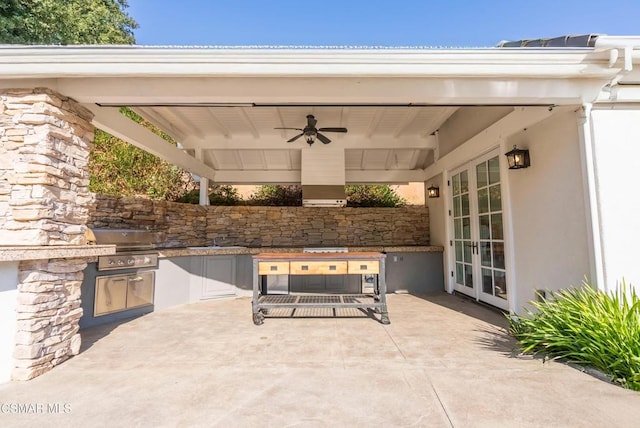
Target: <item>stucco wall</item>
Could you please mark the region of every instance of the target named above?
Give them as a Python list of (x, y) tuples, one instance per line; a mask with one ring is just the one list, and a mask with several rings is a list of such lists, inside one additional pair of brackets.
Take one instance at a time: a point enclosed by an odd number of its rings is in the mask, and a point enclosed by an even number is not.
[[(585, 275), (590, 275), (590, 264), (587, 233), (588, 229), (577, 116), (573, 111), (561, 112), (555, 111), (550, 117), (528, 128), (518, 131), (507, 138), (501, 139), (511, 126), (508, 121), (489, 133), (481, 133), (462, 145), (460, 149), (440, 158), (438, 162), (444, 173), (435, 175), (424, 182), (427, 187), (432, 183), (440, 186), (440, 199), (426, 199), (430, 214), (431, 244), (444, 246), (445, 282), (450, 286), (449, 248), (447, 230), (450, 219), (447, 212), (447, 202), (450, 197), (446, 179), (451, 171), (498, 146), (501, 165), (505, 235), (509, 240), (506, 250), (508, 283), (511, 302), (508, 309), (519, 311), (530, 301), (535, 299), (535, 290), (542, 289), (558, 290), (573, 285), (580, 285)], [(530, 149), (532, 167), (522, 170), (507, 170), (504, 154), (514, 146)], [(441, 144), (450, 144), (442, 133), (439, 138)]]
[(443, 125), (439, 130), (439, 155), (442, 157), (449, 153), (475, 135), (513, 111), (513, 107), (498, 107), (484, 107), (480, 109), (473, 107), (464, 107), (457, 110)]
[(612, 290), (624, 279), (640, 292), (640, 266), (637, 248), (640, 241), (640, 218), (637, 199), (640, 168), (640, 105), (614, 110), (604, 106), (601, 110), (594, 108), (592, 115), (594, 158), (596, 177), (596, 189), (599, 206), (600, 225), (599, 229), (601, 237), (605, 284), (600, 288)]
[(0, 262), (0, 309), (0, 327), (0, 362), (0, 383), (8, 382), (10, 380), (13, 367), (13, 357), (16, 329), (16, 311), (18, 303), (18, 262)]
[(255, 247), (266, 246), (357, 246), (380, 245), (430, 245), (428, 208), (424, 206), (410, 206), (398, 208), (329, 208), (231, 206), (202, 206), (140, 199), (97, 196), (95, 207), (91, 209), (89, 227), (134, 229), (141, 228), (164, 232), (166, 237), (163, 247), (179, 247), (212, 244), (214, 237), (220, 245), (238, 245)]
[(580, 149), (576, 115), (571, 112), (555, 116), (515, 135), (507, 140), (508, 148), (515, 144), (530, 150), (531, 168), (508, 171), (513, 231), (513, 246), (515, 265), (516, 303), (518, 309), (535, 298), (534, 289), (558, 290), (573, 285), (580, 285), (584, 277), (589, 274), (589, 262), (586, 215)]

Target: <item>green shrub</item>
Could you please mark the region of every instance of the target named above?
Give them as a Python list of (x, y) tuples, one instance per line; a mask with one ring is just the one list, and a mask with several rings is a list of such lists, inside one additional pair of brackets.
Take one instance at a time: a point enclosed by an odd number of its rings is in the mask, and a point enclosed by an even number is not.
[(254, 193), (250, 197), (248, 202), (250, 205), (269, 206), (302, 206), (302, 187), (299, 185), (263, 185), (258, 187)]
[(351, 207), (397, 207), (406, 205), (406, 200), (399, 196), (391, 186), (387, 185), (347, 185), (345, 189), (347, 201), (347, 205)]
[[(215, 185), (210, 189), (209, 198), (210, 205), (222, 205), (226, 206), (235, 205), (239, 205), (243, 203), (243, 200), (234, 187), (230, 185)], [(199, 189), (195, 189), (186, 193), (177, 199), (176, 202), (195, 204), (199, 203), (200, 192)]]
[[(345, 192), (348, 206), (353, 207), (397, 207), (405, 205), (406, 201), (398, 195), (392, 187), (388, 185), (346, 185)], [(250, 205), (285, 206), (302, 206), (302, 187), (299, 185), (264, 185), (259, 187), (249, 200)]]
[(577, 289), (573, 288), (554, 293), (548, 298), (532, 303), (535, 309), (520, 317), (510, 317), (510, 330), (522, 346), (524, 353), (541, 352), (553, 358), (559, 358), (593, 367), (611, 376), (613, 380), (629, 388), (640, 391), (640, 299), (633, 289), (629, 291), (624, 283), (617, 293), (609, 294), (598, 291), (585, 282), (582, 288)]

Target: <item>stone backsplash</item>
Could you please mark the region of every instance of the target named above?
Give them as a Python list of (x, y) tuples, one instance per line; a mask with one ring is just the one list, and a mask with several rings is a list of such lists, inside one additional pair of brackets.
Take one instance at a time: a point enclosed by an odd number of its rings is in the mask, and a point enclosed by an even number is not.
[(397, 208), (337, 208), (229, 206), (203, 206), (142, 199), (96, 195), (95, 206), (90, 212), (89, 228), (104, 228), (145, 229), (164, 232), (165, 240), (161, 245), (165, 247), (177, 247), (209, 245), (215, 240), (220, 245), (237, 245), (253, 247), (314, 246), (429, 245), (429, 223), (428, 208), (423, 206), (409, 206)]

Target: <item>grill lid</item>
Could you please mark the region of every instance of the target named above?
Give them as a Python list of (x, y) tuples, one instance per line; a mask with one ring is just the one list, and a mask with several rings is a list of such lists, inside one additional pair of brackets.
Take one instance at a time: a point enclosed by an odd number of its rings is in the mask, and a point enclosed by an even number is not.
[(116, 251), (140, 249), (152, 249), (159, 242), (161, 237), (159, 232), (137, 229), (92, 229), (96, 244), (105, 245), (116, 245)]

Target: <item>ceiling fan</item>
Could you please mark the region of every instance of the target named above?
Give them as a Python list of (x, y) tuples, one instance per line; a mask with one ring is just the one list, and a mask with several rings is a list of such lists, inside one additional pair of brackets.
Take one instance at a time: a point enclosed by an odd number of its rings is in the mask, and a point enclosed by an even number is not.
[(319, 132), (333, 132), (346, 133), (347, 129), (343, 127), (332, 127), (316, 128), (317, 121), (313, 115), (310, 114), (306, 116), (307, 120), (307, 125), (303, 128), (289, 128), (285, 127), (275, 128), (276, 129), (297, 130), (302, 132), (287, 141), (288, 143), (293, 142), (305, 135), (305, 137), (307, 144), (312, 145), (315, 141), (316, 138), (324, 144), (329, 144), (331, 140)]

